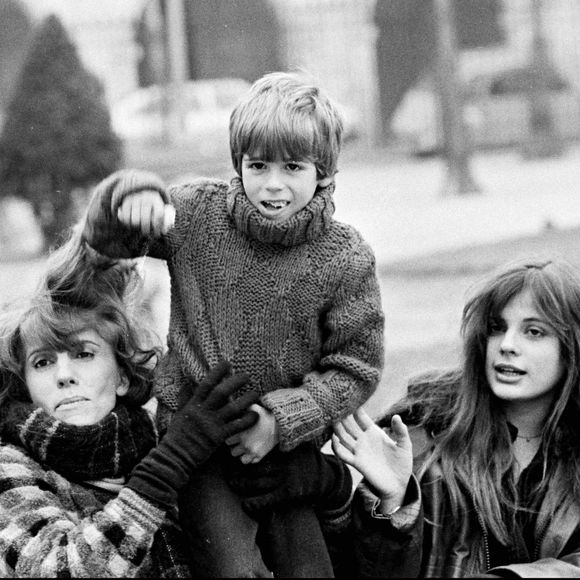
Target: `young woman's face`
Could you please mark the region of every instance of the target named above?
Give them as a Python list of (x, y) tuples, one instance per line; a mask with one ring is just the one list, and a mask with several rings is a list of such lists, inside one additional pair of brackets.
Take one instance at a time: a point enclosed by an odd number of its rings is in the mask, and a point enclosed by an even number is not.
[(75, 347), (64, 351), (56, 351), (41, 344), (25, 344), (25, 379), (32, 401), (53, 416), (65, 422), (80, 426), (93, 424), (104, 418), (115, 406), (117, 397), (126, 394), (128, 389), (128, 381), (118, 366), (113, 349), (95, 330), (86, 329), (75, 335)]
[(486, 375), (489, 386), (495, 395), (504, 402), (517, 403), (536, 401), (541, 404), (549, 403), (553, 400), (556, 388), (564, 375), (565, 369), (561, 354), (561, 346), (560, 341), (549, 321), (538, 312), (528, 291), (524, 291), (510, 300), (500, 314), (499, 319), (491, 321), (486, 354)]
[(242, 180), (247, 197), (263, 216), (274, 221), (283, 221), (288, 219), (304, 208), (312, 199), (318, 185), (325, 186), (330, 183), (330, 178), (318, 179), (316, 167), (313, 162), (306, 160), (287, 160), (265, 161), (256, 156), (252, 156), (245, 154), (242, 159)]

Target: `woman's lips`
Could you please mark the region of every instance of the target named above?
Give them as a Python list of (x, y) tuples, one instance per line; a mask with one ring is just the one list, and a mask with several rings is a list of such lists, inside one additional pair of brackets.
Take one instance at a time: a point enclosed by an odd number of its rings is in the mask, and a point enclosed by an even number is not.
[(80, 402), (88, 401), (89, 400), (85, 397), (75, 396), (76, 397), (71, 397), (64, 399), (57, 404), (55, 408), (55, 410), (72, 405), (73, 405)]

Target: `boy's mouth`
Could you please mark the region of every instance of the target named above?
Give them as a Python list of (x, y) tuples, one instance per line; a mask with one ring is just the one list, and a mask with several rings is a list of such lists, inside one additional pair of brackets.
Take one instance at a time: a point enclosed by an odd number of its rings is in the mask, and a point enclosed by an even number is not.
[(269, 210), (279, 210), (285, 208), (291, 202), (283, 200), (270, 201), (266, 200), (261, 202), (263, 206), (264, 207)]

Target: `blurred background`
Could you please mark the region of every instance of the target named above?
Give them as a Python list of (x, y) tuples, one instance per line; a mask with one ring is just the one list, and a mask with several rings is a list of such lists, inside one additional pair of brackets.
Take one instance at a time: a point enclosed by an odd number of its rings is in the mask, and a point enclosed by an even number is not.
[[(170, 183), (202, 175), (230, 178), (233, 172), (228, 149), (228, 119), (234, 103), (258, 77), (271, 70), (305, 69), (335, 98), (345, 117), (345, 144), (337, 178), (337, 218), (354, 224), (375, 249), (386, 315), (387, 354), (384, 378), (370, 405), (376, 413), (404, 391), (407, 376), (425, 368), (454, 364), (458, 359), (458, 325), (465, 292), (478, 277), (505, 260), (531, 253), (557, 254), (580, 263), (580, 203), (577, 199), (580, 179), (580, 0), (122, 0), (0, 0), (0, 306), (32, 289), (47, 254), (82, 213), (94, 184), (119, 167), (139, 167), (157, 172)], [(168, 279), (164, 264), (143, 260), (146, 283), (144, 300), (162, 338), (167, 328)]]

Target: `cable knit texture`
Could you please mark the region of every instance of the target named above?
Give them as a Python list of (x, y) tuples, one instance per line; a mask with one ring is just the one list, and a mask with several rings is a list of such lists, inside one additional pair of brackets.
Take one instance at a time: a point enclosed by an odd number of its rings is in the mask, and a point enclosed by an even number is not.
[[(383, 361), (383, 314), (373, 251), (354, 228), (332, 219), (334, 185), (318, 190), (309, 204), (288, 220), (279, 223), (264, 218), (248, 200), (239, 177), (228, 182), (204, 179), (172, 188), (164, 195), (176, 208), (176, 225), (168, 234), (145, 247), (123, 237), (116, 236), (116, 230), (126, 231), (115, 223), (116, 208), (127, 193), (121, 174), (98, 186), (87, 215), (84, 235), (89, 244), (99, 251), (109, 251), (113, 243), (128, 243), (115, 251), (135, 255), (149, 251), (150, 256), (166, 260), (171, 278), (171, 315), (168, 342), (169, 351), (158, 368), (157, 395), (163, 408), (175, 410), (180, 387), (189, 376), (199, 383), (211, 367), (223, 359), (230, 361), (235, 372), (249, 372), (251, 381), (248, 387), (259, 391), (262, 404), (273, 412), (280, 427), (280, 446), (283, 451), (322, 435), (332, 422), (347, 415), (368, 399), (378, 384)], [(129, 174), (130, 188), (134, 188), (134, 174)], [(93, 227), (102, 221), (109, 221), (106, 227)]]

